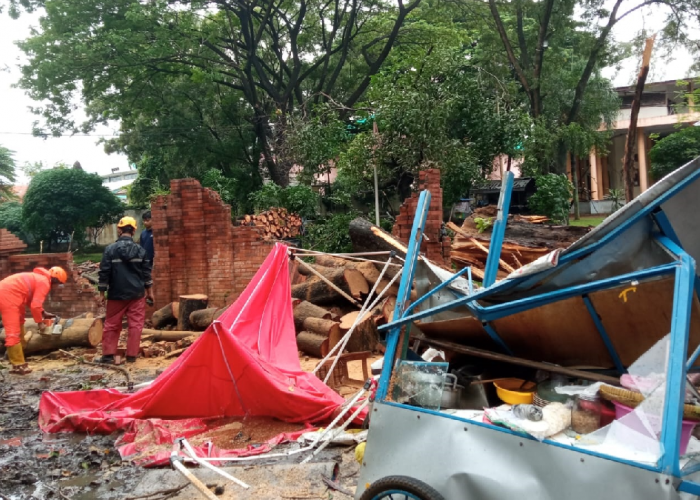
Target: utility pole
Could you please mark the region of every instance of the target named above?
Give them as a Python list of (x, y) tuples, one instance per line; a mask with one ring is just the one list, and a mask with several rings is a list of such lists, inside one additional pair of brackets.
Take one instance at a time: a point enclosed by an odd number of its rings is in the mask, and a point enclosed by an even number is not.
[[(380, 212), (379, 203), (378, 180), (377, 166), (376, 149), (377, 145), (375, 143), (373, 159), (374, 175), (374, 183), (375, 205), (375, 218), (376, 220), (375, 225), (380, 228)], [(373, 133), (377, 142), (380, 134), (379, 133), (376, 118), (373, 122)]]

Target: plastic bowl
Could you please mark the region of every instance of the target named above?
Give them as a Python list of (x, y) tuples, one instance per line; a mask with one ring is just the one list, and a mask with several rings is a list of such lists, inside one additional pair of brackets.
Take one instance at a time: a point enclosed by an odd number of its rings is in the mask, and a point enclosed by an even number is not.
[(532, 404), (536, 385), (534, 382), (527, 381), (520, 379), (510, 378), (494, 382), (498, 397), (504, 402), (512, 405), (521, 404)]
[[(615, 412), (616, 420), (619, 420), (628, 415), (632, 415), (624, 420), (623, 425), (644, 435), (648, 436), (649, 432), (637, 415), (633, 413), (633, 409), (616, 401), (612, 401), (615, 407)], [(680, 443), (680, 455), (685, 455), (693, 430), (699, 422), (693, 421), (683, 420), (682, 425)], [(647, 419), (652, 422), (660, 417), (653, 415), (647, 415)]]

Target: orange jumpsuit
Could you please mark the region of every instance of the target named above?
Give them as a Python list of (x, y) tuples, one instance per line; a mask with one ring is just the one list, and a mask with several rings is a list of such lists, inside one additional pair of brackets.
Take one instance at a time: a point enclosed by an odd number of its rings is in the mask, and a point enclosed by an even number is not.
[(43, 303), (51, 287), (51, 279), (49, 271), (43, 268), (36, 268), (30, 273), (19, 273), (9, 276), (0, 282), (0, 313), (6, 333), (5, 346), (9, 347), (20, 343), (21, 326), (25, 323), (25, 307), (30, 307), (32, 316), (35, 322), (40, 323), (43, 318)]

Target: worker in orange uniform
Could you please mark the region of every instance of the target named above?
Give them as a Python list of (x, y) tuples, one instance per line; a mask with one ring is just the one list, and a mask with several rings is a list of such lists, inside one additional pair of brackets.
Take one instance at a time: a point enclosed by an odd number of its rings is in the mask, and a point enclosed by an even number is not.
[(36, 268), (31, 272), (17, 273), (6, 278), (0, 282), (0, 314), (2, 318), (6, 336), (5, 343), (7, 350), (7, 355), (13, 367), (9, 373), (22, 375), (30, 373), (31, 369), (25, 361), (23, 347), (26, 343), (24, 326), (25, 318), (25, 307), (29, 307), (33, 318), (42, 334), (46, 327), (42, 320), (56, 317), (43, 309), (43, 303), (52, 286), (65, 283), (67, 279), (67, 272), (62, 267), (53, 267), (48, 270), (44, 268)]

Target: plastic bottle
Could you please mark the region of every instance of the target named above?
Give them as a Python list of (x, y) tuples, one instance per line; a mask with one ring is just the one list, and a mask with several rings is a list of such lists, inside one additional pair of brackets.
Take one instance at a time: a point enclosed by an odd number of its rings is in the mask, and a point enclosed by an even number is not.
[(526, 419), (532, 421), (540, 421), (543, 417), (542, 410), (538, 407), (531, 404), (519, 404), (512, 407), (513, 414), (517, 417), (521, 419)]

